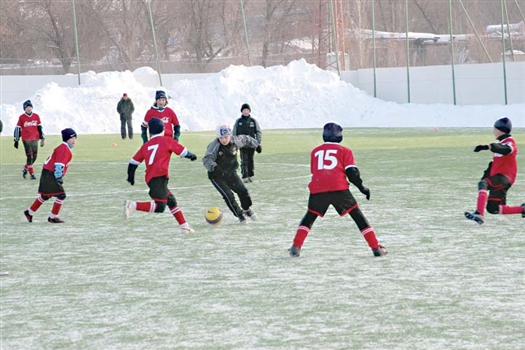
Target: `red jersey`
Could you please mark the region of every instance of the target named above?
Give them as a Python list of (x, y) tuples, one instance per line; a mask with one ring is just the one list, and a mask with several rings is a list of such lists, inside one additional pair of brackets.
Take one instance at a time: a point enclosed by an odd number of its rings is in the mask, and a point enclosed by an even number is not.
[(70, 148), (67, 143), (63, 142), (58, 146), (54, 149), (50, 156), (48, 157), (44, 163), (43, 168), (50, 171), (54, 173), (55, 171), (55, 165), (63, 165), (63, 176), (65, 176), (72, 158), (72, 153)]
[(151, 107), (147, 112), (145, 116), (144, 120), (142, 124), (143, 127), (147, 127), (149, 121), (153, 118), (157, 118), (162, 120), (164, 124), (164, 136), (168, 137), (173, 138), (173, 127), (180, 124), (179, 123), (178, 119), (175, 113), (171, 108), (167, 107), (161, 110), (155, 107)]
[(493, 161), (490, 172), (490, 176), (497, 174), (501, 174), (507, 177), (512, 185), (515, 181), (517, 176), (517, 163), (516, 158), (518, 150), (516, 144), (515, 140), (510, 136), (498, 142), (501, 144), (509, 146), (511, 148), (511, 152), (507, 155), (503, 155), (498, 153), (494, 153), (493, 157)]
[(34, 141), (40, 139), (40, 135), (38, 131), (38, 126), (41, 125), (41, 121), (39, 115), (35, 113), (28, 115), (25, 113), (19, 116), (17, 125), (21, 130), (20, 135), (23, 141)]
[(312, 177), (309, 188), (311, 194), (335, 191), (347, 190), (349, 185), (345, 170), (349, 167), (355, 167), (355, 163), (353, 153), (349, 148), (343, 146), (338, 143), (327, 142), (314, 149), (311, 153), (310, 169)]
[(145, 160), (146, 170), (145, 180), (147, 184), (152, 178), (156, 177), (165, 176), (169, 179), (169, 166), (171, 158), (171, 154), (174, 153), (182, 157), (184, 157), (188, 152), (185, 147), (172, 138), (162, 137), (161, 134), (152, 136), (150, 140), (143, 145), (130, 161), (130, 163), (137, 165), (141, 163)]

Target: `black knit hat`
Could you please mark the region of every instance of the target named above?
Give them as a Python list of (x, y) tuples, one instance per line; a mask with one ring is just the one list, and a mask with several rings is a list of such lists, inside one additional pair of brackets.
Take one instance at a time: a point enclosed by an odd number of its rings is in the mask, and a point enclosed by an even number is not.
[(148, 126), (149, 132), (151, 135), (156, 135), (162, 133), (164, 130), (164, 124), (162, 120), (158, 118), (153, 118), (148, 122)]
[(67, 128), (61, 131), (62, 137), (63, 142), (67, 142), (70, 139), (77, 136), (76, 132), (72, 129), (71, 128)]
[(244, 103), (241, 107), (240, 111), (243, 112), (244, 109), (247, 109), (251, 111), (250, 105), (248, 103)]
[(167, 99), (166, 92), (162, 90), (157, 90), (155, 96), (155, 100), (157, 100), (161, 98), (163, 98)]
[(495, 128), (507, 134), (511, 132), (512, 128), (512, 122), (506, 117), (504, 117), (499, 119), (495, 122), (494, 127)]
[(343, 137), (342, 132), (343, 130), (341, 126), (335, 123), (326, 123), (323, 129), (323, 141), (326, 142), (334, 142), (339, 143), (342, 141)]
[(33, 107), (32, 102), (30, 100), (26, 100), (23, 104), (23, 108), (24, 110), (28, 107)]

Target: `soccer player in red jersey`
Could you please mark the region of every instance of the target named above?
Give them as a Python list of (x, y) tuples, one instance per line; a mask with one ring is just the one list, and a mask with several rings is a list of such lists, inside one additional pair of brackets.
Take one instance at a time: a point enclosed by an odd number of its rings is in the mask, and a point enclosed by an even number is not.
[(164, 127), (164, 136), (168, 137), (173, 138), (178, 141), (180, 136), (180, 124), (178, 119), (175, 113), (171, 108), (167, 107), (168, 102), (167, 97), (165, 92), (161, 90), (157, 91), (155, 97), (156, 101), (152, 107), (148, 110), (145, 116), (141, 126), (141, 132), (142, 130), (141, 138), (145, 144), (148, 140), (147, 132), (148, 122), (153, 118), (157, 118), (163, 121)]
[(189, 151), (174, 139), (170, 137), (163, 137), (164, 125), (160, 119), (156, 118), (152, 118), (148, 123), (148, 127), (151, 138), (139, 150), (130, 161), (128, 167), (128, 176), (127, 181), (134, 186), (134, 180), (135, 172), (139, 164), (145, 161), (146, 169), (145, 180), (149, 188), (149, 194), (153, 201), (146, 201), (142, 202), (126, 200), (124, 204), (124, 215), (127, 220), (133, 210), (148, 212), (163, 213), (167, 205), (171, 213), (177, 221), (181, 229), (181, 233), (186, 234), (195, 232), (186, 221), (182, 211), (178, 205), (175, 197), (172, 192), (168, 189), (169, 173), (169, 166), (172, 153), (191, 160), (195, 161), (198, 157)]
[(383, 256), (387, 254), (387, 250), (379, 243), (374, 232), (350, 191), (348, 181), (354, 185), (365, 195), (368, 201), (370, 197), (370, 191), (363, 183), (358, 169), (355, 164), (353, 153), (349, 148), (340, 145), (343, 138), (341, 125), (333, 123), (327, 123), (323, 129), (323, 144), (315, 148), (311, 153), (310, 169), (312, 177), (309, 187), (310, 192), (307, 212), (301, 221), (295, 235), (292, 246), (289, 250), (290, 257), (299, 257), (304, 242), (318, 216), (323, 217), (331, 204), (341, 216), (348, 214), (355, 222), (372, 251), (374, 256)]
[(478, 184), (478, 194), (476, 211), (464, 213), (465, 217), (476, 222), (481, 225), (485, 221), (484, 217), (485, 207), (489, 213), (506, 215), (513, 214), (521, 214), (525, 219), (525, 203), (519, 206), (512, 206), (506, 205), (506, 196), (507, 192), (515, 182), (517, 175), (517, 163), (516, 158), (518, 150), (516, 143), (510, 134), (512, 127), (512, 123), (508, 118), (504, 117), (495, 122), (493, 131), (494, 135), (498, 142), (492, 143), (488, 145), (479, 145), (475, 147), (474, 152), (479, 152), (483, 150), (490, 150), (493, 154), (493, 160), (489, 164)]
[(14, 131), (14, 147), (18, 149), (20, 139), (22, 139), (26, 155), (26, 164), (24, 165), (22, 174), (25, 179), (29, 171), (31, 180), (35, 180), (34, 169), (33, 165), (37, 158), (38, 150), (38, 140), (40, 140), (40, 146), (43, 147), (45, 142), (41, 122), (39, 115), (33, 112), (33, 106), (30, 100), (28, 100), (23, 103), (24, 114), (20, 115), (19, 119)]
[(64, 223), (64, 221), (58, 217), (59, 212), (66, 197), (65, 191), (63, 187), (63, 178), (67, 172), (72, 158), (71, 148), (76, 144), (77, 134), (73, 129), (68, 128), (61, 131), (63, 143), (56, 147), (44, 163), (38, 190), (39, 195), (28, 209), (23, 212), (29, 222), (32, 222), (34, 213), (38, 210), (43, 203), (52, 197), (57, 197), (53, 205), (50, 216), (48, 218), (48, 222), (53, 223)]

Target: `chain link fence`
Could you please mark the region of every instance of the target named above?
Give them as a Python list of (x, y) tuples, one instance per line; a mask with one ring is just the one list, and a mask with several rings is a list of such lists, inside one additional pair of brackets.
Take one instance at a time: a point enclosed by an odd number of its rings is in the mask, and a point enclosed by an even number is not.
[(284, 65), (294, 60), (303, 59), (322, 68), (344, 70), (355, 70), (368, 68), (465, 64), (500, 62), (504, 59), (511, 61), (525, 61), (525, 0), (480, 0), (376, 0), (356, 1), (334, 0), (57, 0), (3, 0), (0, 15), (0, 32), (1, 38), (0, 75), (55, 75), (72, 73), (134, 70), (147, 65), (162, 73), (206, 73), (217, 72), (231, 65), (262, 66)]

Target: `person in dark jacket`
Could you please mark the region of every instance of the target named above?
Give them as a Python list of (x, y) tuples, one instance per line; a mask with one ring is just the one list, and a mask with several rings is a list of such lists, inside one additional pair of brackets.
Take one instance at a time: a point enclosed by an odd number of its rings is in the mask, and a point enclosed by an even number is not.
[(126, 139), (126, 125), (129, 139), (133, 139), (132, 115), (134, 111), (134, 105), (132, 101), (126, 93), (124, 93), (117, 106), (117, 111), (120, 115), (121, 127), (121, 136), (123, 140)]
[[(202, 163), (208, 172), (208, 177), (213, 185), (222, 196), (228, 207), (239, 220), (240, 225), (247, 223), (246, 216), (253, 220), (257, 220), (257, 214), (251, 210), (252, 200), (248, 191), (239, 177), (237, 173), (238, 166), (237, 153), (240, 147), (248, 147), (255, 149), (260, 147), (257, 140), (247, 135), (232, 136), (232, 130), (228, 124), (218, 125), (216, 130), (217, 136), (208, 146)], [(239, 206), (234, 196), (234, 192), (238, 195), (241, 205)]]
[[(241, 107), (241, 112), (242, 114), (240, 118), (236, 120), (233, 129), (233, 136), (244, 135), (250, 136), (256, 139), (259, 143), (258, 153), (260, 153), (262, 137), (262, 131), (256, 119), (251, 116), (251, 109), (249, 104), (245, 103)], [(240, 149), (242, 181), (246, 183), (251, 182), (254, 175), (254, 156), (255, 148), (243, 147)]]

